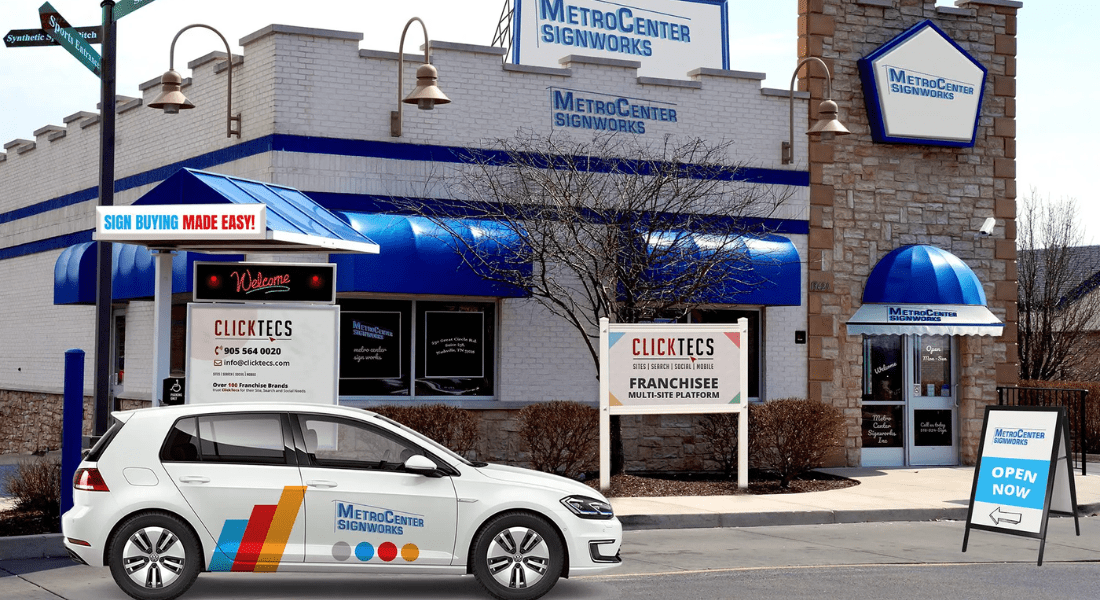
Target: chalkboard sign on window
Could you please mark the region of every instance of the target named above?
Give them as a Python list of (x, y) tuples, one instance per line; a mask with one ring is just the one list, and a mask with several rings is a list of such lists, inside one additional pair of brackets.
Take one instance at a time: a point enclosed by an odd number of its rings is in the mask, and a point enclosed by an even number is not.
[(903, 444), (903, 405), (891, 405), (869, 406), (865, 405), (862, 409), (862, 443), (864, 448), (901, 448)]
[(484, 376), (484, 346), (485, 314), (481, 312), (435, 311), (424, 311), (424, 377), (429, 378), (479, 378)]
[(952, 446), (953, 433), (952, 424), (952, 410), (914, 410), (914, 446)]
[(341, 379), (390, 379), (402, 377), (402, 365), (401, 312), (346, 311), (341, 313), (340, 326), (341, 354), (340, 359)]

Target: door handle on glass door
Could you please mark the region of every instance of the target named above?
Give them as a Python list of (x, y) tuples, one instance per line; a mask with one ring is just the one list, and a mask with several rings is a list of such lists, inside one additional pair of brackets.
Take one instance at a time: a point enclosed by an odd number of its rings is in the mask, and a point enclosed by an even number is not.
[(311, 480), (305, 482), (307, 486), (321, 488), (332, 488), (337, 487), (337, 483), (333, 481), (327, 480)]

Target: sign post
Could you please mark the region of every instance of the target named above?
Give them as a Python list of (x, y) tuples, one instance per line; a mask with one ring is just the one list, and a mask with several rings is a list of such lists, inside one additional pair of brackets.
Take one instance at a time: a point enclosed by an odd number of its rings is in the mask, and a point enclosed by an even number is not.
[(1073, 515), (1078, 537), (1081, 528), (1076, 512), (1076, 493), (1069, 453), (1068, 424), (1064, 407), (1023, 407), (987, 406), (984, 421), (962, 549), (966, 551), (971, 528), (1039, 539), (1038, 565), (1042, 565), (1049, 513)]
[(734, 324), (610, 324), (605, 317), (600, 323), (600, 488), (606, 491), (610, 486), (610, 415), (637, 414), (690, 414), (738, 412), (738, 488), (748, 488), (748, 425), (747, 421), (748, 355), (743, 346), (749, 325), (746, 318)]

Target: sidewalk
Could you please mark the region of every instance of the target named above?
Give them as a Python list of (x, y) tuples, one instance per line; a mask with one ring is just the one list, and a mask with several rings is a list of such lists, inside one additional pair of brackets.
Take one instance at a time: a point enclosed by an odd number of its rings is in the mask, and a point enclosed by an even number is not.
[[(837, 490), (795, 494), (631, 498), (612, 498), (611, 502), (625, 529), (665, 529), (723, 527), (743, 527), (896, 521), (921, 521), (942, 519), (965, 520), (975, 473), (973, 467), (926, 467), (922, 468), (834, 468), (821, 471), (859, 481), (859, 485)], [(1089, 462), (1089, 476), (1075, 475), (1078, 506), (1083, 514), (1100, 513), (1100, 465)]]

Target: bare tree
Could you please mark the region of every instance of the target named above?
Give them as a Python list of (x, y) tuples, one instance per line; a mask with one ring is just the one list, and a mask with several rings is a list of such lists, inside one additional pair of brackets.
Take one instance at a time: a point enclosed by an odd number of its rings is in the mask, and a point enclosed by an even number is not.
[(1093, 335), (1097, 329), (1097, 319), (1100, 315), (1100, 296), (1096, 292), (1100, 279), (1100, 248), (1082, 245), (1084, 234), (1079, 222), (1075, 201), (1071, 199), (1056, 201), (1044, 199), (1034, 190), (1023, 200), (1018, 218), (1018, 340), (1021, 380), (1054, 380), (1072, 378), (1090, 378), (1096, 375), (1097, 367), (1094, 356), (1097, 345)]
[[(525, 289), (534, 300), (572, 325), (582, 336), (598, 370), (598, 322), (603, 316), (622, 323), (679, 318), (695, 307), (760, 286), (776, 285), (764, 279), (752, 265), (770, 259), (757, 243), (751, 258), (749, 248), (770, 234), (764, 223), (793, 192), (785, 185), (763, 185), (754, 178), (758, 172), (728, 163), (728, 144), (711, 145), (699, 138), (675, 144), (666, 139), (658, 147), (643, 146), (634, 137), (607, 135), (581, 141), (558, 134), (538, 135), (520, 132), (516, 137), (495, 141), (493, 149), (471, 152), (449, 180), (451, 196), (464, 200), (432, 206), (396, 200), (399, 210), (427, 216), (451, 237), (465, 264), (485, 279)], [(461, 234), (471, 220), (480, 224), (474, 236)]]

